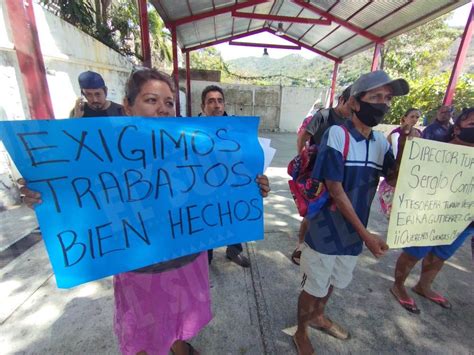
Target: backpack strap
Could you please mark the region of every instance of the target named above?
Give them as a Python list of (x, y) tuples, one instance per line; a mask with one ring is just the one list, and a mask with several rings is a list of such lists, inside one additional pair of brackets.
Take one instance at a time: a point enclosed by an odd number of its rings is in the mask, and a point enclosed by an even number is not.
[(343, 151), (343, 159), (346, 160), (347, 160), (348, 153), (349, 149), (350, 141), (350, 137), (349, 132), (346, 126), (344, 125), (340, 125), (340, 126), (344, 131), (345, 135), (345, 139)]
[[(349, 151), (350, 139), (350, 135), (348, 130), (346, 126), (344, 125), (340, 125), (340, 127), (344, 130), (345, 136), (344, 146), (343, 151), (343, 157), (344, 161), (347, 160), (348, 153)], [(334, 202), (335, 201), (332, 201), (330, 206), (330, 210), (332, 211), (336, 211), (337, 208)]]

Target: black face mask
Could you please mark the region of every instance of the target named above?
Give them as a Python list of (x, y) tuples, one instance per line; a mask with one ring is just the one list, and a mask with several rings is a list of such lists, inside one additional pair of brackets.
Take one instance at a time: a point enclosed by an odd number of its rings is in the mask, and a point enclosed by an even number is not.
[(458, 136), (456, 137), (461, 140), (468, 143), (474, 143), (474, 127), (467, 127), (465, 128), (460, 128), (460, 132)]
[(357, 100), (360, 105), (360, 110), (355, 113), (357, 117), (361, 122), (370, 127), (373, 127), (379, 124), (383, 120), (384, 116), (390, 109), (388, 105), (384, 104), (374, 104), (365, 102), (358, 98)]

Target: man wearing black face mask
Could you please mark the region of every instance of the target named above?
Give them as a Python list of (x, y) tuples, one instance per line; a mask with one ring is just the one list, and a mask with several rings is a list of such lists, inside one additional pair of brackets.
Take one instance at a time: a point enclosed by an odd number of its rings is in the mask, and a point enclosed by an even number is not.
[[(349, 332), (325, 316), (324, 309), (334, 287), (343, 288), (347, 287), (351, 280), (358, 256), (362, 251), (364, 243), (375, 257), (382, 257), (388, 248), (384, 240), (366, 229), (371, 205), (381, 175), (386, 175), (389, 183), (393, 184), (398, 170), (396, 162), (387, 140), (381, 132), (372, 131), (372, 127), (380, 123), (388, 111), (393, 96), (407, 95), (409, 88), (408, 84), (404, 79), (392, 80), (384, 71), (375, 71), (361, 76), (352, 86), (349, 103), (353, 116), (342, 126), (332, 126), (324, 134), (312, 176), (324, 182), (332, 198), (310, 222), (310, 226), (305, 238), (306, 245), (302, 252), (300, 263), (303, 276), (302, 286), (303, 290), (298, 299), (298, 328), (293, 338), (299, 354), (313, 353), (313, 349), (307, 334), (307, 325), (315, 327), (339, 339), (346, 339), (350, 337)], [(399, 146), (404, 144), (407, 134), (406, 129), (402, 129)]]

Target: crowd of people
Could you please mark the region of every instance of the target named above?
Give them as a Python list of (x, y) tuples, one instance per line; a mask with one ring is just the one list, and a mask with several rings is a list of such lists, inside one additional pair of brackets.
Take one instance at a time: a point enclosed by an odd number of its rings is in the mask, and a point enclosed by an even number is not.
[[(326, 204), (316, 216), (309, 220), (304, 218), (300, 229), (298, 245), (292, 256), (293, 262), (299, 263), (302, 275), (302, 290), (298, 303), (298, 327), (293, 339), (299, 355), (313, 354), (314, 350), (307, 334), (308, 326), (320, 329), (341, 340), (349, 339), (351, 333), (325, 315), (324, 310), (334, 288), (344, 288), (349, 285), (356, 263), (364, 244), (376, 258), (382, 257), (388, 249), (384, 240), (366, 230), (372, 201), (378, 188), (382, 211), (389, 217), (401, 159), (406, 140), (416, 137), (466, 146), (474, 148), (474, 108), (464, 108), (452, 124), (453, 107), (441, 106), (437, 111), (436, 120), (422, 131), (416, 126), (421, 115), (420, 109), (411, 108), (402, 116), (400, 126), (391, 131), (386, 138), (381, 132), (373, 130), (381, 121), (388, 111), (393, 97), (405, 95), (409, 92), (408, 83), (403, 79), (392, 80), (382, 70), (361, 75), (339, 98), (337, 107), (349, 106), (343, 121), (339, 126), (331, 121), (325, 126), (327, 113), (322, 109), (303, 122), (302, 129), (298, 132), (297, 147), (298, 152), (312, 144), (319, 144), (319, 152), (311, 175), (324, 183), (331, 194), (332, 204)], [(404, 248), (396, 263), (393, 284), (390, 291), (400, 305), (411, 313), (419, 314), (420, 310), (404, 286), (408, 275), (419, 260), (423, 260), (420, 279), (411, 291), (449, 310), (452, 306), (448, 299), (432, 289), (432, 284), (444, 264), (461, 246), (467, 238), (474, 235), (473, 222), (449, 245)], [(343, 152), (347, 135), (343, 131), (349, 131), (349, 153), (345, 158)], [(350, 93), (349, 98), (344, 94), (348, 89)], [(380, 176), (385, 177), (379, 185)]]
[[(384, 71), (374, 71), (361, 76), (339, 96), (337, 107), (318, 110), (306, 118), (298, 132), (297, 149), (299, 153), (311, 144), (319, 145), (319, 150), (312, 174), (325, 184), (331, 198), (314, 218), (304, 218), (300, 227), (297, 246), (291, 258), (294, 263), (299, 264), (302, 276), (302, 289), (298, 299), (297, 328), (293, 340), (299, 354), (313, 354), (314, 350), (308, 336), (308, 327), (314, 327), (342, 340), (350, 339), (350, 332), (325, 314), (325, 307), (334, 289), (348, 287), (364, 244), (377, 259), (384, 256), (389, 248), (383, 238), (367, 230), (370, 207), (378, 189), (380, 177), (385, 177), (378, 192), (382, 207), (389, 217), (391, 201), (405, 142), (412, 137), (418, 137), (474, 147), (474, 108), (465, 109), (451, 124), (453, 110), (447, 106), (440, 107), (435, 121), (422, 132), (416, 126), (422, 113), (417, 108), (409, 109), (401, 119), (400, 125), (387, 136), (373, 128), (381, 123), (391, 104), (393, 97), (405, 95), (409, 92), (409, 84), (403, 79), (392, 80)], [(193, 354), (198, 352), (188, 341), (197, 335), (212, 318), (210, 303), (209, 268), (214, 253), (209, 250), (152, 265), (114, 276), (115, 315), (113, 325), (122, 354), (167, 354), (170, 350), (175, 354)], [(161, 117), (175, 116), (175, 96), (177, 92), (170, 77), (154, 69), (141, 69), (133, 72), (127, 81), (123, 106), (107, 100), (107, 88), (100, 74), (89, 71), (79, 75), (79, 86), (86, 101), (78, 99), (70, 117), (127, 116)], [(423, 260), (420, 280), (412, 291), (445, 308), (453, 307), (449, 301), (430, 287), (445, 262), (474, 231), (472, 223), (451, 245), (442, 246), (405, 248), (398, 259), (395, 271), (395, 281), (390, 290), (398, 303), (410, 312), (420, 313), (415, 302), (404, 287), (406, 278), (419, 260)], [(201, 101), (202, 116), (226, 116), (224, 91), (220, 87), (213, 85), (203, 89)], [(243, 255), (241, 243), (226, 247), (226, 258), (242, 267), (250, 267), (250, 260)], [(29, 189), (26, 181), (21, 181), (25, 204), (32, 206), (42, 202), (40, 194)], [(270, 193), (268, 177), (259, 174), (255, 179), (264, 198)]]

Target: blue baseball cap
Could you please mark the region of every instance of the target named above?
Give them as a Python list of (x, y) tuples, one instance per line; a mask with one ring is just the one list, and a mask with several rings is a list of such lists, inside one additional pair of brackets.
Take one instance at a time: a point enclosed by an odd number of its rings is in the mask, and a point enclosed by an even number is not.
[(97, 89), (105, 87), (105, 83), (101, 75), (95, 72), (91, 71), (87, 71), (82, 73), (81, 73), (78, 78), (79, 85), (81, 89)]

